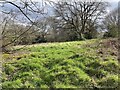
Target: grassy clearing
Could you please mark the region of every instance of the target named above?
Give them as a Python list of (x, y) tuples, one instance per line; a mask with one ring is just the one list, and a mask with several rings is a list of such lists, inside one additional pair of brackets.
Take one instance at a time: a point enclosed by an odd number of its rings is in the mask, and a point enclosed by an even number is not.
[(3, 88), (71, 88), (92, 87), (112, 87), (117, 89), (118, 87), (118, 75), (120, 67), (118, 64), (117, 57), (117, 49), (115, 49), (115, 44), (110, 44), (109, 46), (109, 41), (115, 41), (113, 40), (97, 40), (93, 39), (93, 40), (80, 41), (70, 42), (54, 43), (42, 44), (34, 45), (30, 45), (25, 48), (19, 49), (23, 46), (18, 46), (14, 49), (18, 50), (16, 54), (3, 54), (3, 67), (4, 67), (3, 71), (3, 75), (2, 82)]

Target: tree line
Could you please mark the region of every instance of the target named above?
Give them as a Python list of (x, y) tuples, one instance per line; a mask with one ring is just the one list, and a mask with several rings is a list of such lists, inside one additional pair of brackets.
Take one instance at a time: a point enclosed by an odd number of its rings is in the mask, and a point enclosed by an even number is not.
[[(2, 9), (7, 4), (9, 4), (13, 6), (18, 9), (16, 11), (12, 10), (6, 11), (4, 8), (1, 15), (2, 16), (1, 31), (2, 39), (1, 37), (2, 42), (2, 46), (3, 50), (7, 47), (11, 45), (24, 45), (37, 43), (50, 42), (75, 41), (78, 40), (92, 39), (95, 38), (104, 37), (102, 38), (112, 37), (114, 38), (118, 36), (118, 9), (113, 10), (109, 13), (106, 12), (106, 10), (109, 5), (109, 3), (105, 2), (99, 2), (91, 1), (93, 2), (87, 1), (72, 0), (70, 1), (68, 0), (55, 2), (51, 1), (43, 1), (41, 5), (43, 6), (39, 6), (38, 3), (34, 2), (31, 0), (29, 1), (20, 1), (19, 3), (7, 1), (3, 1), (2, 4)], [(47, 8), (51, 8), (52, 14), (53, 15), (49, 15), (49, 12), (46, 12), (46, 10), (51, 10)], [(31, 13), (34, 17), (35, 18), (31, 18)], [(19, 15), (24, 15), (22, 16)]]

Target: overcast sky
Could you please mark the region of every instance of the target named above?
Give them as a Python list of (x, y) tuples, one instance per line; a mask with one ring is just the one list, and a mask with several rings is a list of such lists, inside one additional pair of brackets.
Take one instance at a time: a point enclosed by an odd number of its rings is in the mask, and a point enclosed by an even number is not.
[[(109, 2), (110, 4), (112, 6), (107, 9), (108, 12), (112, 11), (113, 9), (118, 7), (118, 2), (119, 0), (102, 0), (102, 1), (106, 1)], [(6, 5), (6, 9), (9, 11), (9, 10), (14, 9), (14, 10), (16, 9), (17, 10), (17, 8), (15, 6), (8, 4)], [(42, 2), (42, 1), (45, 1), (45, 0), (31, 0), (31, 1), (33, 1), (33, 2)], [(13, 1), (13, 2), (18, 1), (18, 2), (21, 1), (21, 0), (7, 0), (7, 1)], [(49, 12), (48, 12), (50, 14), (52, 13), (52, 10), (49, 8), (49, 10), (48, 10)], [(49, 1), (53, 1), (56, 2), (57, 0), (49, 0)], [(96, 2), (101, 1), (101, 0), (96, 0)], [(34, 18), (34, 16), (36, 16), (36, 15), (32, 15), (32, 17)], [(30, 1), (30, 0), (26, 0), (26, 1)], [(86, 1), (90, 1), (90, 0), (86, 0)], [(25, 1), (25, 0), (22, 0), (22, 1)], [(48, 0), (46, 0), (47, 2)], [(72, 1), (72, 0), (69, 0)], [(84, 0), (81, 1), (84, 1)], [(1, 0), (0, 0), (1, 1)], [(60, 1), (61, 1), (61, 0)], [(63, 0), (62, 0), (63, 1)], [(80, 1), (80, 0), (79, 0)], [(92, 1), (92, 0), (91, 0)], [(0, 8), (1, 9), (1, 8)]]
[[(101, 1), (105, 1), (110, 3), (111, 5), (110, 9), (112, 9), (118, 7), (118, 3), (120, 0), (78, 0), (81, 1), (97, 1), (95, 2)], [(53, 2), (62, 1), (66, 1), (64, 0), (32, 0), (31, 1), (36, 2), (49, 1), (55, 1)], [(12, 2), (17, 1), (29, 1), (31, 0), (7, 0), (8, 1), (14, 1)], [(71, 1), (73, 0), (69, 0)], [(2, 0), (0, 0), (0, 1), (1, 1)]]

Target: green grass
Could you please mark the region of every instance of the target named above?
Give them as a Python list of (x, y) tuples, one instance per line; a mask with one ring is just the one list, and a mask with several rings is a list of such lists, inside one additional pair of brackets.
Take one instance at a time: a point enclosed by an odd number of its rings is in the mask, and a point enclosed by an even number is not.
[(119, 83), (118, 77), (120, 66), (118, 65), (117, 56), (113, 54), (111, 55), (112, 52), (116, 51), (112, 49), (114, 48), (109, 47), (99, 46), (100, 42), (106, 42), (106, 40), (102, 40), (92, 39), (94, 40), (78, 41), (70, 42), (54, 43), (31, 45), (24, 48), (20, 48), (22, 47), (20, 46), (15, 47), (16, 51), (18, 49), (17, 53), (15, 54), (3, 54), (3, 68), (2, 87), (5, 88), (79, 88), (100, 87), (112, 87), (117, 89), (118, 87), (118, 81)]

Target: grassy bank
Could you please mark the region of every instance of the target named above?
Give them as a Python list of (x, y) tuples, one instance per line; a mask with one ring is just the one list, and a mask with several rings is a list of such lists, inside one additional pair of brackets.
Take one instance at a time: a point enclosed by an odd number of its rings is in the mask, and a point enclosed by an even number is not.
[(118, 83), (120, 80), (118, 80), (118, 71), (120, 67), (118, 64), (117, 57), (117, 41), (112, 39), (108, 40), (98, 40), (95, 39), (91, 40), (81, 41), (67, 42), (57, 43), (39, 44), (26, 46), (25, 48), (20, 48), (23, 46), (17, 46), (16, 48), (16, 52), (12, 54), (3, 54), (3, 73), (2, 82), (3, 88), (83, 88), (88, 87), (86, 88), (93, 87), (100, 87), (107, 88), (109, 87), (118, 88)]

